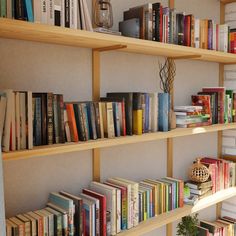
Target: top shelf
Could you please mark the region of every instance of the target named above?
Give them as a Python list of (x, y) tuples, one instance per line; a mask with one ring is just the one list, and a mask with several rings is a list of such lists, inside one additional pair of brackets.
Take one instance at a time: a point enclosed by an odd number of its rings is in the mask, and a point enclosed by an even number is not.
[(47, 43), (79, 47), (82, 47), (95, 49), (120, 46), (125, 46), (125, 48), (121, 48), (120, 51), (150, 55), (161, 56), (176, 58), (192, 59), (222, 63), (227, 64), (236, 64), (236, 55), (228, 53), (221, 52), (203, 49), (199, 49), (190, 47), (168, 44), (145, 40), (130, 38), (121, 36), (111, 35), (81, 30), (77, 30), (65, 28), (22, 21), (3, 18), (0, 18), (0, 37), (5, 38), (24, 40)]

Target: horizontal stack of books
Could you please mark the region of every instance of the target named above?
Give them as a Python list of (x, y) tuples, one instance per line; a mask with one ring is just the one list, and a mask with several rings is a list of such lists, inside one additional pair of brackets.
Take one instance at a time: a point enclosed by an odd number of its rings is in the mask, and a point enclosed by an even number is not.
[(132, 37), (161, 42), (181, 45), (198, 48), (235, 53), (235, 29), (233, 28), (229, 29), (228, 24), (218, 24), (210, 19), (198, 19), (192, 14), (186, 14), (183, 12), (177, 12), (176, 9), (172, 9), (168, 7), (163, 7), (161, 3), (158, 2), (154, 3), (147, 3), (143, 5), (130, 8), (124, 12), (123, 17), (124, 21), (119, 23), (119, 29), (124, 36)]
[(191, 95), (192, 104), (189, 106), (177, 106), (174, 108), (177, 119), (176, 124), (177, 122), (177, 127), (193, 127), (204, 126), (212, 124), (221, 124), (235, 122), (236, 120), (236, 94), (234, 90), (226, 90), (225, 87), (205, 87), (196, 95)]
[(20, 20), (51, 25), (59, 26), (76, 29), (80, 29), (92, 31), (92, 26), (91, 19), (86, 0), (61, 0), (57, 1), (49, 0), (41, 0), (43, 1), (35, 0), (14, 0), (10, 1), (6, 0), (2, 0), (0, 6), (0, 17), (5, 17)]
[(115, 235), (123, 230), (129, 229), (136, 226), (141, 222), (158, 215), (183, 206), (183, 181), (181, 180), (166, 177), (158, 180), (146, 179), (140, 182), (140, 183), (121, 178), (109, 178), (103, 183), (95, 182), (91, 182), (88, 188), (82, 190), (81, 194), (75, 195), (62, 191), (58, 193), (54, 192), (50, 193), (48, 202), (46, 208), (23, 214), (17, 215), (6, 220), (7, 231), (8, 235), (15, 236), (19, 232), (24, 233), (21, 235), (65, 235), (76, 236), (89, 235), (93, 236), (98, 235), (106, 236), (111, 235)]

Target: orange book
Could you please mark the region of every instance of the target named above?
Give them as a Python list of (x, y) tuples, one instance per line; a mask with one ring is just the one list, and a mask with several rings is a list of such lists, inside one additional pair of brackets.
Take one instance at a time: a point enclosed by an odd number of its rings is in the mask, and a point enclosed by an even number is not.
[(71, 139), (72, 141), (77, 142), (79, 141), (77, 129), (75, 117), (74, 111), (73, 104), (66, 104), (66, 109), (68, 117), (68, 122), (70, 130), (71, 135)]

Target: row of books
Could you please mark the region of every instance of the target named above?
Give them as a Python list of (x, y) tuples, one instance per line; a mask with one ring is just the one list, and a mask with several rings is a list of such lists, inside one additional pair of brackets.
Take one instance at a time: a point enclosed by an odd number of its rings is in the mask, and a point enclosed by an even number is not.
[(232, 236), (236, 236), (236, 205), (235, 200), (233, 197), (232, 199), (222, 202), (221, 217), (215, 221), (214, 222), (206, 221), (205, 220), (200, 222), (200, 226), (198, 227), (200, 234), (205, 236), (212, 235), (217, 236), (215, 235), (227, 236), (225, 235)]
[(231, 90), (227, 90), (223, 87), (205, 87), (196, 95), (191, 95), (192, 105), (188, 106), (177, 106), (174, 108), (176, 116), (176, 121), (177, 127), (192, 127), (201, 126), (220, 123), (219, 124), (235, 122), (236, 120), (235, 109), (236, 111), (236, 95), (235, 91)]
[(0, 17), (4, 17), (44, 24), (59, 26), (76, 29), (82, 29), (92, 31), (92, 26), (91, 19), (88, 8), (87, 1), (85, 0), (60, 0), (56, 1), (50, 0), (41, 0), (43, 1), (35, 0), (2, 0), (0, 3)]
[(171, 9), (168, 7), (164, 7), (158, 2), (156, 3), (149, 3), (139, 6), (133, 7), (123, 13), (124, 21), (119, 23), (119, 28), (123, 35), (133, 37), (161, 42), (181, 45), (220, 51), (227, 52), (234, 52), (235, 48), (234, 43), (236, 39), (234, 39), (235, 31), (234, 29), (229, 30), (228, 24), (223, 24), (221, 25), (216, 23), (210, 19), (200, 19), (196, 18), (191, 14), (186, 14), (182, 12), (177, 12), (176, 9)]
[(19, 236), (28, 235), (36, 235), (40, 236), (47, 235), (92, 236), (99, 235), (104, 236), (115, 235), (123, 230), (129, 229), (150, 218), (160, 214), (183, 206), (183, 181), (176, 179), (166, 177), (158, 180), (147, 179), (140, 182), (140, 183), (120, 178), (110, 178), (103, 183), (91, 182), (88, 189), (83, 189), (81, 194), (75, 195), (62, 191), (58, 193), (52, 192), (49, 196), (49, 200), (46, 208), (32, 212), (15, 216), (6, 220), (6, 229), (9, 236), (16, 236), (15, 232), (21, 232)]
[(33, 93), (29, 91), (24, 92), (8, 89), (0, 92), (0, 107), (1, 111), (0, 122), (0, 132), (3, 137), (3, 152), (26, 149), (30, 149), (34, 146), (57, 144), (59, 143), (85, 141), (92, 139), (103, 138), (110, 138), (135, 134), (139, 135), (144, 133), (162, 131), (168, 131), (169, 125), (169, 117), (168, 113), (169, 107), (169, 94), (145, 93), (138, 92), (130, 93), (108, 93), (107, 97), (101, 98), (101, 102), (64, 102), (62, 94), (54, 94), (50, 92), (44, 93)]

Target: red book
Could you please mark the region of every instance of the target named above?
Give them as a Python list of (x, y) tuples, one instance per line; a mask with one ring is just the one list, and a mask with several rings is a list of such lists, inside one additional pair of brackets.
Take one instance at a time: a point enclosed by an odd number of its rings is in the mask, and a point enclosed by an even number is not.
[(209, 119), (207, 121), (210, 123), (208, 124), (212, 124), (212, 120), (211, 107), (211, 96), (209, 95), (192, 95), (192, 105), (197, 106), (202, 106), (203, 110), (202, 108), (202, 114), (205, 115), (209, 115)]
[(204, 92), (217, 92), (218, 94), (218, 123), (223, 124), (224, 124), (224, 111), (225, 95), (225, 88), (223, 87), (206, 87), (201, 90)]
[(214, 162), (214, 163), (207, 161), (209, 160), (205, 160), (203, 159), (205, 158), (201, 159), (201, 163), (205, 164), (208, 168), (209, 169), (212, 182), (212, 193), (216, 193), (214, 192), (219, 191), (219, 183), (218, 168), (217, 163)]
[(106, 196), (103, 195), (88, 189), (83, 189), (82, 192), (87, 195), (91, 196), (99, 200), (100, 208), (100, 235), (102, 236), (106, 236), (106, 226), (107, 228), (106, 221), (106, 201)]
[(77, 128), (76, 123), (74, 111), (73, 104), (66, 104), (66, 108), (68, 117), (68, 122), (70, 130), (71, 136), (71, 140), (75, 142), (78, 142), (79, 141), (78, 136)]
[(191, 15), (186, 15), (188, 16), (184, 16), (184, 46), (191, 46)]
[(225, 189), (230, 187), (230, 169), (229, 165), (230, 165), (228, 161), (224, 160), (222, 160), (224, 167), (224, 187)]
[(234, 34), (232, 31), (230, 34), (230, 53), (235, 53), (234, 48)]
[(160, 6), (160, 25), (159, 30), (160, 38), (160, 42), (164, 41), (163, 40), (163, 8), (164, 7)]
[(124, 130), (123, 131), (122, 135), (125, 136), (126, 136), (126, 126), (125, 111), (125, 102), (124, 100), (121, 104), (122, 112), (122, 129), (120, 130)]

